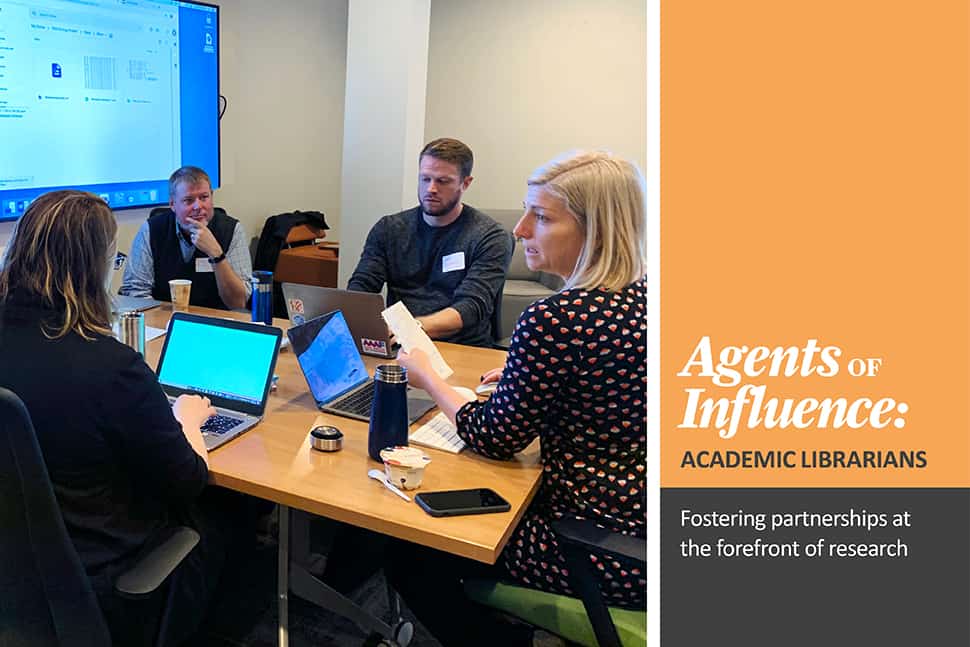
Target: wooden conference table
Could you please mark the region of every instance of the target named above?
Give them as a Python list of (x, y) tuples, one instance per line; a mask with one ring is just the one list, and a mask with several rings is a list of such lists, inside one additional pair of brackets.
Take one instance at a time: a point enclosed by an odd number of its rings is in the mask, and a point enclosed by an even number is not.
[[(367, 455), (368, 423), (319, 412), (291, 349), (282, 350), (277, 361), (278, 389), (270, 395), (264, 420), (254, 428), (212, 452), (209, 457), (210, 480), (215, 484), (280, 504), (280, 568), (279, 572), (280, 646), (287, 645), (287, 596), (291, 590), (390, 638), (393, 628), (375, 620), (311, 576), (301, 561), (309, 555), (306, 512), (487, 563), (494, 563), (538, 488), (541, 472), (537, 442), (509, 462), (489, 460), (465, 450), (459, 456), (430, 448), (424, 450), (431, 458), (419, 491), (431, 491), (491, 487), (512, 505), (508, 513), (442, 518), (430, 517), (415, 502), (406, 502), (366, 475), (368, 470), (381, 466)], [(475, 388), (483, 371), (504, 364), (505, 352), (438, 342), (443, 357), (455, 371), (448, 383)], [(324, 453), (311, 449), (307, 437), (318, 415), (344, 432), (343, 449), (337, 453)], [(145, 312), (146, 325), (166, 329), (172, 310), (169, 303)], [(165, 338), (158, 338), (146, 344), (146, 361), (155, 367)], [(190, 307), (192, 313), (248, 320), (248, 314)], [(364, 356), (369, 371), (387, 360)], [(285, 319), (276, 319), (273, 323), (284, 330), (290, 325)], [(416, 424), (422, 424), (437, 413), (435, 408)], [(219, 358), (199, 358), (205, 363), (217, 362)], [(292, 521), (295, 536), (289, 538)]]

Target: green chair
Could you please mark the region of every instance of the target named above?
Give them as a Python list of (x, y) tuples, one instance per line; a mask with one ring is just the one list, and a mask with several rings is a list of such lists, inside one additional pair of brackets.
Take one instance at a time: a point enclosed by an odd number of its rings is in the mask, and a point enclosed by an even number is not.
[(576, 598), (544, 592), (520, 586), (488, 580), (470, 580), (465, 582), (466, 593), (475, 601), (515, 616), (533, 625), (554, 633), (574, 643), (588, 647), (642, 647), (646, 645), (646, 611), (630, 610), (606, 606), (600, 594), (595, 576), (589, 564), (588, 556), (591, 546), (606, 551), (646, 568), (646, 540), (603, 530), (590, 521), (560, 520), (551, 524), (561, 542), (570, 575), (570, 584), (580, 597)]

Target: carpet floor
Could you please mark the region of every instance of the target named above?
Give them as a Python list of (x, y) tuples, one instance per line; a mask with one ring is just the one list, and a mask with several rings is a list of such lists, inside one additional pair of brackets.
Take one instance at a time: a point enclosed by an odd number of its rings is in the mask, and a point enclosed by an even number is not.
[[(275, 543), (264, 543), (257, 548), (250, 563), (229, 577), (223, 590), (231, 593), (221, 595), (211, 610), (200, 632), (191, 643), (189, 647), (275, 647), (278, 643), (278, 612), (276, 592), (277, 570), (277, 548)], [(289, 638), (291, 647), (360, 647), (366, 643), (369, 636), (352, 622), (306, 601), (291, 593), (289, 597)], [(391, 618), (384, 577), (379, 572), (350, 596), (352, 600), (372, 613), (386, 620)], [(415, 622), (415, 634), (410, 644), (414, 647), (439, 647), (439, 643), (419, 624)], [(405, 608), (405, 615), (410, 616)]]

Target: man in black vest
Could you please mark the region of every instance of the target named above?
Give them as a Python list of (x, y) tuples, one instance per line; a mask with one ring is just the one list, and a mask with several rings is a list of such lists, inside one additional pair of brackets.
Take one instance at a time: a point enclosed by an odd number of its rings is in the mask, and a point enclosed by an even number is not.
[(204, 170), (188, 165), (175, 171), (169, 179), (169, 209), (151, 215), (138, 231), (134, 240), (120, 291), (124, 295), (151, 297), (160, 300), (170, 300), (169, 280), (188, 279), (192, 281), (190, 304), (200, 306), (227, 309), (246, 307), (250, 291), (251, 263), (245, 232), (241, 224), (221, 209), (213, 207), (211, 182)]

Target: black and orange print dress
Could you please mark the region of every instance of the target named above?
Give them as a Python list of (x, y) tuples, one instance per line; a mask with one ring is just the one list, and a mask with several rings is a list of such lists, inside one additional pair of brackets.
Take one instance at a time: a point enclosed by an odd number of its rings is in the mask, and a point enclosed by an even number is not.
[[(533, 588), (572, 595), (563, 557), (548, 522), (562, 518), (590, 519), (608, 530), (644, 537), (646, 532), (646, 280), (640, 280), (616, 292), (570, 289), (533, 303), (519, 318), (500, 383), (488, 401), (464, 405), (457, 414), (458, 434), (477, 452), (493, 458), (508, 459), (539, 437), (544, 474), (540, 489), (502, 554), (503, 563), (513, 579)], [(607, 554), (589, 556), (602, 577), (601, 588), (610, 606), (641, 607), (645, 604), (646, 574), (639, 569), (627, 569)]]

